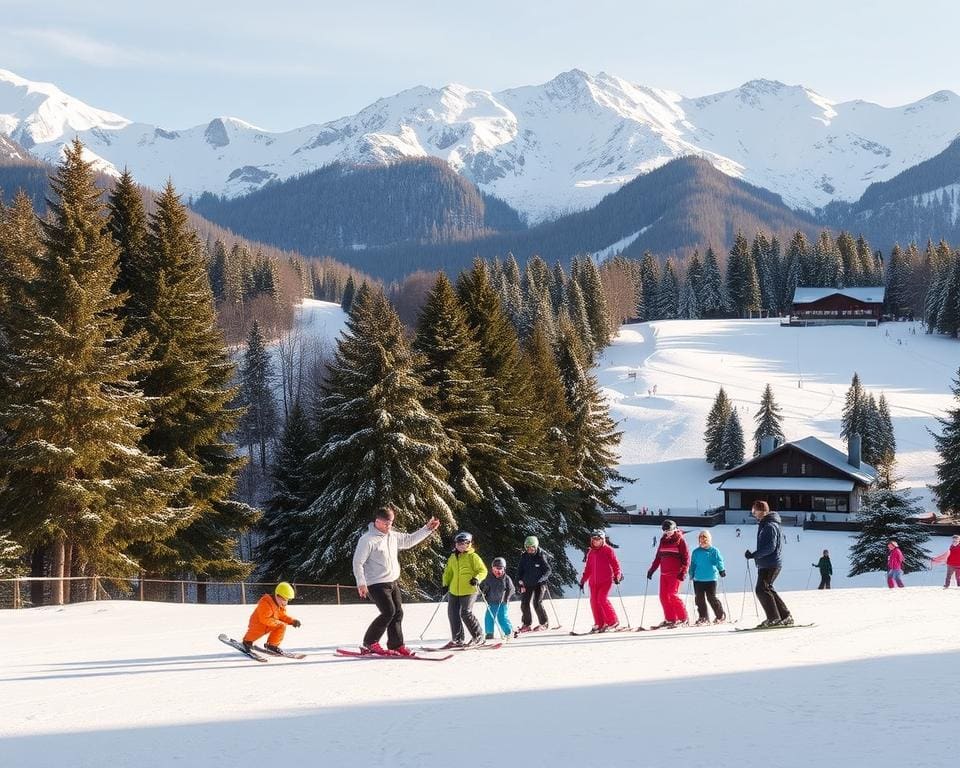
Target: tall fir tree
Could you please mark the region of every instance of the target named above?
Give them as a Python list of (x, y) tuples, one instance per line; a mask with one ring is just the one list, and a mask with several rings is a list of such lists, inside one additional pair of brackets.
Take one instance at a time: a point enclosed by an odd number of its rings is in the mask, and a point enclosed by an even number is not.
[(346, 282), (340, 304), (343, 311), (349, 313), (351, 309), (356, 289), (355, 283), (352, 275), (349, 275)]
[(119, 254), (118, 276), (114, 288), (115, 293), (126, 295), (128, 300), (120, 313), (124, 316), (135, 314), (142, 315), (146, 308), (138, 304), (138, 299), (146, 293), (151, 278), (146, 260), (146, 215), (141, 195), (130, 172), (126, 168), (115, 184), (108, 198), (108, 211), (107, 228), (118, 248)]
[(911, 267), (908, 253), (902, 250), (898, 244), (893, 247), (890, 255), (885, 296), (886, 311), (895, 316), (906, 316), (911, 310), (910, 287)]
[(894, 467), (896, 459), (896, 441), (893, 423), (888, 401), (882, 392), (878, 404), (879, 417), (878, 452), (878, 469), (880, 473), (879, 484), (880, 488), (891, 488), (894, 483)]
[(165, 543), (137, 552), (148, 571), (168, 574), (193, 573), (202, 581), (208, 578), (233, 578), (248, 574), (250, 566), (239, 558), (238, 537), (257, 520), (257, 511), (233, 498), (237, 475), (244, 462), (226, 436), (234, 432), (241, 413), (230, 405), (236, 397), (233, 363), (216, 324), (216, 315), (200, 244), (175, 189), (169, 182), (156, 200), (154, 212), (148, 217), (147, 254), (149, 285), (136, 301), (144, 307), (143, 315), (128, 318), (128, 329), (146, 334), (150, 351), (150, 369), (141, 382), (145, 393), (152, 399), (151, 423), (143, 441), (151, 452), (162, 457), (166, 466), (182, 473), (184, 486), (174, 499), (181, 512), (180, 527)]
[(644, 298), (645, 312), (641, 319), (646, 321), (659, 319), (661, 274), (660, 263), (650, 252), (645, 252), (640, 263), (639, 273), (640, 271), (641, 290)]
[(850, 550), (850, 577), (862, 574), (887, 570), (888, 541), (896, 541), (904, 555), (904, 573), (926, 570), (930, 555), (923, 545), (929, 540), (930, 535), (912, 519), (924, 511), (917, 504), (918, 499), (910, 497), (903, 491), (888, 489), (878, 489), (863, 495), (857, 518), (861, 528)]
[(782, 409), (776, 404), (771, 386), (768, 382), (761, 397), (760, 407), (754, 418), (757, 426), (754, 432), (754, 456), (758, 456), (761, 451), (761, 442), (764, 437), (774, 437), (780, 445), (786, 441), (782, 425)]
[(722, 451), (724, 431), (729, 417), (733, 410), (733, 406), (722, 385), (716, 396), (706, 421), (706, 428), (704, 436), (705, 444), (705, 458), (713, 467), (718, 469), (722, 467)]
[(736, 466), (743, 463), (745, 455), (745, 446), (743, 430), (737, 410), (733, 407), (724, 426), (719, 456), (721, 467), (728, 468)]
[(728, 258), (727, 269), (727, 292), (731, 308), (738, 316), (745, 317), (759, 310), (761, 302), (760, 289), (755, 266), (750, 254), (747, 241), (742, 232), (738, 232)]
[(584, 301), (596, 350), (601, 350), (609, 345), (614, 329), (612, 329), (605, 297), (599, 271), (596, 264), (592, 258), (585, 258), (581, 265), (581, 275), (580, 286), (583, 292)]
[[(226, 299), (227, 289), (226, 283), (227, 281), (228, 259), (226, 248), (222, 240), (217, 239), (214, 243), (208, 266), (209, 281), (214, 300), (218, 305)], [(305, 292), (304, 295), (313, 295)]]
[(867, 425), (866, 420), (867, 394), (861, 384), (859, 376), (855, 371), (852, 378), (851, 384), (846, 394), (841, 416), (841, 437), (848, 439), (855, 434), (863, 436)]
[[(0, 489), (0, 530), (9, 530), (26, 549), (48, 545), (52, 576), (70, 576), (72, 563), (85, 563), (89, 574), (120, 575), (136, 572), (136, 564), (124, 554), (130, 543), (162, 539), (176, 514), (167, 503), (178, 478), (140, 448), (147, 405), (141, 391), (132, 382), (142, 368), (131, 340), (124, 338), (117, 314), (120, 301), (111, 291), (118, 274), (118, 251), (107, 231), (101, 196), (90, 165), (83, 160), (83, 145), (74, 140), (51, 182), (50, 217), (42, 223), (42, 249), (31, 256), (31, 280), (17, 286), (19, 297), (4, 315), (6, 340), (0, 360), (0, 377), (7, 382), (0, 405), (0, 474), (6, 477)], [(54, 591), (55, 602), (64, 600), (61, 582)]]
[[(316, 408), (317, 451), (309, 458), (312, 502), (302, 515), (304, 525), (312, 530), (300, 554), (297, 578), (328, 582), (352, 579), (352, 554), (357, 540), (372, 521), (377, 510), (389, 503), (396, 509), (396, 526), (404, 531), (420, 527), (431, 517), (437, 517), (447, 533), (454, 529), (454, 499), (442, 461), (447, 442), (440, 421), (422, 405), (426, 389), (415, 373), (415, 357), (406, 340), (402, 324), (381, 290), (375, 292), (364, 285), (355, 294), (353, 306)], [(437, 536), (429, 544), (404, 552), (401, 582), (408, 590), (437, 581), (441, 567), (441, 552)]]
[(307, 459), (316, 449), (313, 432), (306, 413), (299, 400), (294, 400), (285, 424), (270, 469), (270, 492), (264, 506), (263, 514), (257, 526), (260, 535), (255, 556), (260, 577), (269, 581), (279, 581), (291, 579), (298, 565), (295, 560), (303, 550), (309, 530), (304, 527), (302, 513), (309, 504), (308, 494)]
[(951, 390), (954, 400), (954, 407), (947, 410), (946, 416), (938, 418), (941, 433), (933, 435), (939, 460), (936, 466), (937, 482), (931, 485), (938, 507), (943, 513), (954, 515), (960, 512), (960, 371), (951, 383)]
[(675, 319), (678, 315), (679, 311), (680, 289), (679, 282), (672, 258), (667, 260), (664, 265), (658, 293), (658, 317), (662, 319)]
[(701, 285), (698, 295), (698, 303), (703, 317), (715, 317), (726, 311), (727, 305), (722, 277), (716, 256), (712, 248), (708, 248), (704, 259), (703, 276)]
[(242, 444), (250, 446), (251, 463), (253, 459), (252, 447), (256, 445), (259, 450), (259, 463), (264, 472), (267, 467), (267, 444), (276, 434), (278, 409), (273, 387), (275, 376), (273, 364), (266, 347), (266, 342), (257, 320), (254, 320), (247, 338), (239, 378), (238, 404), (244, 409), (237, 430)]

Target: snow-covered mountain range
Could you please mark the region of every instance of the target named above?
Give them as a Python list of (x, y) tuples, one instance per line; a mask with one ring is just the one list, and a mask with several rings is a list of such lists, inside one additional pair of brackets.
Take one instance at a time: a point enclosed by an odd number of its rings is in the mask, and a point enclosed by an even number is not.
[(942, 90), (912, 104), (889, 108), (859, 100), (836, 103), (807, 88), (758, 79), (733, 90), (697, 98), (631, 83), (616, 76), (571, 70), (546, 83), (493, 92), (453, 84), (439, 89), (416, 87), (379, 100), (352, 116), (282, 132), (268, 132), (236, 118), (218, 117), (203, 125), (177, 130), (137, 122), (84, 104), (49, 84), (32, 82), (0, 69), (0, 130), (40, 158), (56, 162), (64, 143), (79, 135), (100, 168), (111, 172), (128, 166), (140, 182), (157, 188), (171, 176), (181, 193), (195, 195), (208, 191), (232, 197), (335, 161), (384, 163), (400, 158), (432, 156), (442, 158), (485, 190), (504, 199), (535, 222), (568, 211), (587, 208), (637, 175), (683, 155), (702, 155), (726, 173), (779, 193), (790, 206), (810, 210), (836, 200), (856, 200), (871, 182), (884, 180), (942, 151), (960, 132), (960, 96)]

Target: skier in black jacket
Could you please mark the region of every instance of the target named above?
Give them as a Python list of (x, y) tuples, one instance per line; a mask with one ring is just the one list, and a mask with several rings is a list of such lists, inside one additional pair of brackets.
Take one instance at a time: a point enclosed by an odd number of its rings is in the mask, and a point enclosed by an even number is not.
[[(528, 536), (524, 542), (524, 552), (520, 557), (518, 567), (518, 586), (521, 593), (521, 614), (522, 624), (518, 632), (536, 631), (548, 629), (549, 624), (547, 613), (543, 605), (543, 600), (547, 592), (547, 582), (552, 572), (547, 555), (539, 546), (539, 542), (536, 536)], [(532, 627), (531, 602), (536, 612), (539, 624), (536, 628)]]

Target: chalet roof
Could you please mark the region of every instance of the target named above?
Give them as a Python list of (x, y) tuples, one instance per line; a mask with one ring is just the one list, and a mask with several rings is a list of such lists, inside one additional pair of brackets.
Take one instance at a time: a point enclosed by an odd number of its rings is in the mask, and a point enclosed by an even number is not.
[[(735, 476), (747, 476), (746, 470), (758, 462), (792, 447), (832, 467), (859, 484), (870, 486), (877, 480), (877, 469), (861, 461), (859, 467), (851, 466), (847, 460), (847, 454), (812, 436), (808, 436), (799, 440), (780, 445), (770, 453), (755, 457), (712, 478), (709, 483), (718, 483)], [(790, 478), (778, 476), (778, 480), (785, 482)]]
[(832, 478), (780, 476), (738, 476), (728, 478), (720, 483), (717, 490), (741, 490), (803, 492), (844, 492), (848, 493), (853, 490), (854, 484), (853, 480)]
[(853, 287), (843, 288), (821, 287), (799, 287), (795, 289), (793, 304), (803, 304), (812, 303), (833, 295), (841, 295), (863, 303), (884, 303), (885, 289), (882, 285), (873, 287)]

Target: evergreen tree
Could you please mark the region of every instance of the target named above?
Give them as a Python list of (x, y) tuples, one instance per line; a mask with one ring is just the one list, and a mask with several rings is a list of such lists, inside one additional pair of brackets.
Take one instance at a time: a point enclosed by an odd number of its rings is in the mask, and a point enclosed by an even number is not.
[(596, 350), (601, 350), (609, 345), (613, 331), (610, 321), (605, 297), (599, 271), (595, 262), (590, 258), (586, 258), (581, 265), (581, 277), (580, 284)]
[(692, 283), (688, 280), (681, 291), (679, 307), (678, 308), (678, 317), (684, 319), (699, 319), (700, 313), (697, 296)]
[[(225, 300), (227, 293), (227, 282), (228, 260), (226, 249), (222, 240), (218, 239), (214, 243), (212, 256), (209, 263), (209, 280), (215, 303), (220, 304)], [(312, 295), (305, 292), (304, 295)]]
[(240, 534), (257, 520), (257, 511), (233, 499), (237, 473), (245, 462), (225, 436), (234, 432), (240, 413), (229, 405), (237, 398), (233, 382), (235, 369), (219, 332), (201, 247), (175, 189), (169, 182), (156, 200), (154, 212), (148, 217), (147, 255), (149, 286), (136, 300), (144, 309), (143, 315), (128, 318), (128, 330), (145, 334), (150, 352), (150, 368), (141, 383), (152, 403), (151, 422), (143, 441), (152, 453), (162, 457), (166, 466), (180, 471), (185, 485), (173, 500), (181, 512), (178, 531), (160, 545), (137, 551), (145, 570), (167, 574), (192, 572), (199, 578), (232, 578), (248, 574), (249, 566), (238, 558), (237, 545)]
[(897, 243), (891, 252), (889, 260), (889, 268), (887, 272), (887, 282), (885, 296), (885, 301), (888, 312), (897, 317), (907, 315), (910, 311), (910, 275), (911, 271), (908, 254), (902, 251)]
[(643, 282), (641, 276), (638, 262), (631, 262), (636, 266), (632, 269), (634, 289), (634, 317), (641, 322), (645, 320), (647, 316), (647, 310)]
[(760, 296), (760, 307), (774, 313), (778, 304), (777, 287), (774, 282), (771, 264), (770, 244), (765, 235), (762, 231), (758, 231), (754, 238), (750, 254), (757, 277)]
[(782, 426), (781, 408), (776, 404), (770, 383), (765, 388), (761, 398), (760, 407), (754, 418), (757, 425), (754, 434), (754, 456), (760, 455), (762, 439), (767, 436), (776, 438), (779, 445), (785, 442), (785, 437)]
[(945, 417), (938, 419), (941, 429), (940, 434), (933, 434), (936, 448), (939, 458), (937, 465), (937, 482), (930, 486), (936, 498), (938, 508), (945, 514), (956, 515), (960, 510), (960, 372), (951, 383), (951, 389), (955, 402), (955, 407), (947, 410)]
[(712, 248), (708, 248), (704, 262), (702, 283), (698, 295), (698, 301), (702, 317), (712, 317), (722, 314), (726, 309), (726, 302), (723, 285), (723, 280), (715, 253)]
[(699, 297), (702, 291), (704, 276), (704, 266), (699, 254), (699, 251), (695, 249), (687, 264), (685, 279), (686, 283), (690, 284), (696, 296)]
[[(303, 526), (311, 531), (300, 557), (297, 578), (328, 582), (352, 579), (352, 554), (357, 540), (379, 509), (388, 503), (395, 508), (397, 528), (408, 530), (421, 527), (432, 515), (440, 519), (444, 531), (453, 530), (455, 501), (441, 460), (447, 448), (442, 426), (436, 416), (424, 408), (425, 387), (415, 374), (415, 358), (406, 340), (401, 322), (381, 291), (374, 292), (364, 285), (356, 292), (352, 308), (316, 408), (317, 450), (309, 459), (312, 503), (303, 514)], [(400, 579), (406, 588), (437, 581), (441, 566), (441, 552), (436, 537), (430, 545), (412, 549), (400, 554), (405, 563)]]
[(565, 302), (568, 279), (562, 264), (559, 261), (554, 264), (551, 286), (551, 299), (553, 311), (555, 315), (559, 312), (561, 307)]
[(582, 293), (578, 283), (572, 279), (569, 284), (566, 307), (569, 319), (575, 330), (587, 360), (592, 360), (596, 346), (593, 336)]
[(923, 511), (916, 503), (919, 499), (909, 497), (905, 492), (891, 489), (878, 489), (863, 495), (857, 518), (862, 527), (850, 549), (850, 577), (877, 571), (886, 571), (888, 552), (887, 543), (892, 540), (897, 542), (904, 555), (904, 573), (926, 570), (930, 555), (923, 545), (929, 540), (929, 534), (912, 519)]
[(658, 317), (662, 319), (673, 319), (678, 316), (680, 295), (679, 284), (672, 259), (668, 259), (664, 266), (658, 293)]
[(644, 298), (646, 313), (641, 316), (641, 320), (654, 320), (659, 319), (660, 300), (659, 296), (661, 280), (661, 272), (659, 262), (650, 252), (645, 252), (640, 264), (640, 276), (642, 293)]
[(781, 298), (781, 304), (785, 309), (792, 306), (796, 288), (810, 284), (806, 281), (805, 264), (808, 258), (809, 248), (808, 242), (803, 232), (798, 230), (792, 238), (785, 257), (785, 264), (783, 272), (784, 277)]
[(882, 285), (882, 277), (874, 254), (869, 244), (861, 234), (856, 241), (856, 248), (859, 265), (859, 271), (862, 281), (861, 285), (870, 286)]
[(344, 289), (341, 301), (341, 307), (344, 312), (348, 313), (351, 311), (352, 303), (354, 299), (356, 289), (354, 280), (352, 275), (349, 275)]
[[(33, 210), (32, 199), (21, 190), (17, 194), (10, 209), (5, 208), (0, 200), (0, 333), (2, 333), (7, 308), (23, 301), (27, 286), (36, 274), (35, 256), (42, 248), (42, 242), (39, 222)], [(0, 381), (0, 390), (4, 385)]]
[(706, 446), (705, 459), (718, 469), (722, 467), (722, 449), (724, 432), (733, 407), (723, 387), (721, 387), (715, 399), (707, 418), (704, 438)]
[(299, 400), (295, 399), (284, 427), (270, 470), (271, 490), (264, 507), (263, 515), (258, 524), (260, 537), (256, 552), (256, 559), (261, 578), (271, 581), (287, 580), (296, 570), (298, 563), (293, 560), (302, 550), (309, 531), (304, 529), (301, 515), (310, 501), (307, 497), (309, 481), (306, 475), (307, 458), (316, 450), (310, 423)]
[(852, 377), (851, 384), (846, 394), (841, 419), (841, 437), (848, 439), (854, 434), (864, 435), (866, 427), (866, 418), (867, 396), (861, 384), (858, 374), (855, 372)]
[[(0, 379), (7, 382), (0, 405), (0, 476), (0, 530), (10, 531), (17, 542), (28, 549), (49, 544), (52, 576), (70, 576), (72, 562), (86, 563), (91, 574), (114, 575), (134, 573), (136, 566), (123, 552), (132, 542), (162, 539), (175, 514), (166, 502), (176, 483), (175, 475), (141, 449), (142, 426), (147, 406), (141, 391), (130, 383), (142, 367), (134, 356), (134, 342), (123, 338), (116, 313), (120, 302), (111, 291), (117, 276), (118, 249), (106, 231), (106, 220), (91, 166), (83, 160), (83, 146), (77, 141), (65, 149), (64, 159), (51, 181), (50, 217), (42, 225), (42, 250), (31, 255), (33, 278), (17, 287), (22, 293), (4, 315), (6, 341), (0, 360)], [(62, 593), (56, 590), (54, 602), (62, 601)]]
[(790, 303), (783, 305), (783, 287), (785, 279), (784, 268), (784, 259), (781, 243), (777, 236), (772, 236), (770, 242), (767, 258), (767, 267), (771, 288), (772, 301), (771, 310), (779, 315), (789, 311), (792, 303), (792, 295)]
[(730, 252), (727, 265), (727, 293), (732, 310), (740, 317), (744, 317), (760, 309), (761, 296), (755, 266), (749, 252), (749, 247), (742, 232), (738, 232)]
[(863, 412), (863, 425), (861, 433), (861, 460), (875, 467), (879, 466), (883, 426), (876, 399), (872, 393), (865, 393), (866, 397)]
[(108, 199), (108, 212), (107, 227), (119, 250), (119, 268), (114, 293), (130, 295), (122, 314), (142, 314), (145, 308), (137, 305), (137, 299), (146, 292), (150, 278), (147, 268), (145, 252), (147, 231), (146, 226), (146, 216), (141, 195), (129, 171), (125, 169), (115, 185)]
[(938, 333), (946, 334), (953, 337), (960, 335), (960, 257), (954, 257), (952, 265), (946, 272), (935, 284), (931, 291), (937, 302), (935, 313), (932, 313), (929, 319), (936, 322), (932, 324)]
[(720, 451), (720, 463), (722, 467), (727, 468), (733, 467), (743, 463), (745, 455), (745, 449), (743, 429), (736, 409), (732, 409), (724, 426)]
[(278, 416), (278, 409), (272, 386), (275, 375), (272, 361), (266, 349), (266, 341), (261, 331), (258, 321), (254, 320), (247, 338), (243, 361), (240, 371), (238, 403), (244, 410), (238, 425), (238, 433), (241, 437), (241, 443), (251, 447), (251, 462), (253, 445), (258, 445), (261, 469), (266, 472), (267, 442), (275, 436)]
[(896, 442), (894, 428), (888, 402), (883, 393), (881, 393), (878, 406), (880, 421), (880, 428), (878, 438), (878, 463), (877, 467), (880, 471), (879, 483), (881, 488), (891, 488), (893, 484), (893, 469), (896, 457)]

